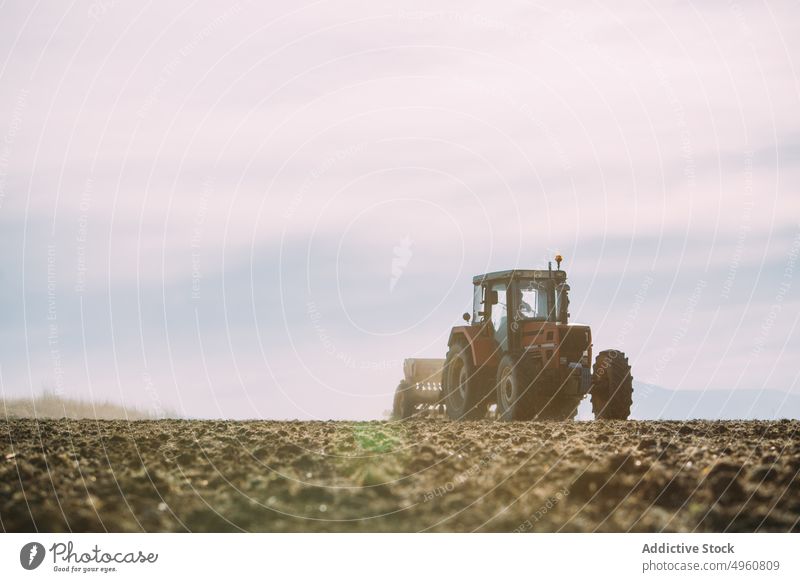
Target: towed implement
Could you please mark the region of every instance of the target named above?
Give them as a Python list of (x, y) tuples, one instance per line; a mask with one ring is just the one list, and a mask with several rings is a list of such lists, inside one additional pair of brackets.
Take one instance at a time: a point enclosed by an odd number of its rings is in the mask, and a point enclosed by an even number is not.
[(537, 270), (506, 270), (473, 277), (473, 311), (462, 316), (467, 324), (453, 327), (449, 336), (447, 356), (443, 359), (408, 359), (404, 361), (404, 378), (396, 389), (393, 406), (393, 418), (405, 419), (429, 413), (445, 413), (451, 420), (473, 420), (493, 415), (502, 420), (573, 420), (582, 399), (589, 394), (596, 419), (627, 419), (630, 414), (633, 393), (631, 369), (626, 354), (613, 348), (596, 354), (592, 370), (592, 339), (590, 326), (569, 323), (569, 288), (565, 271), (561, 270), (562, 257), (556, 256), (557, 269)]

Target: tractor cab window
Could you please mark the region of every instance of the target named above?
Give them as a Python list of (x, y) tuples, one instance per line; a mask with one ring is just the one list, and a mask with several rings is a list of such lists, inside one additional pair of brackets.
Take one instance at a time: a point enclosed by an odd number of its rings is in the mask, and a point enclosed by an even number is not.
[(517, 283), (517, 317), (520, 319), (539, 319), (543, 320), (548, 319), (551, 304), (555, 303), (552, 290), (547, 283), (530, 280), (519, 280)]
[(474, 285), (473, 306), (473, 311), (472, 322), (475, 323), (483, 322), (485, 319), (485, 315), (488, 310), (488, 307), (484, 307), (483, 303), (484, 299), (484, 287), (481, 285)]
[[(507, 349), (507, 333), (508, 321), (506, 283), (493, 283), (489, 288), (487, 295), (487, 299), (491, 298), (493, 303), (491, 306), (491, 321), (494, 332), (494, 337), (502, 349)], [(494, 298), (496, 298), (496, 303), (494, 303)]]

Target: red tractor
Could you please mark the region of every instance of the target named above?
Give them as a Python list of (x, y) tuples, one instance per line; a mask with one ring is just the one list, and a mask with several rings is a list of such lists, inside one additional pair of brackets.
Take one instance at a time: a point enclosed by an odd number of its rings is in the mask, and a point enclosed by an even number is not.
[(395, 392), (393, 411), (394, 418), (406, 419), (430, 409), (443, 410), (451, 420), (482, 419), (493, 411), (500, 420), (574, 420), (580, 401), (590, 393), (593, 412), (596, 419), (627, 419), (630, 414), (633, 393), (631, 369), (625, 354), (617, 350), (599, 351), (591, 371), (592, 342), (590, 326), (569, 323), (569, 289), (566, 274), (561, 268), (562, 257), (556, 256), (557, 268), (542, 270), (511, 270), (494, 272), (474, 277), (473, 312), (463, 316), (467, 324), (452, 328), (448, 342), (449, 348), (445, 359), (409, 359), (404, 362), (405, 377)]

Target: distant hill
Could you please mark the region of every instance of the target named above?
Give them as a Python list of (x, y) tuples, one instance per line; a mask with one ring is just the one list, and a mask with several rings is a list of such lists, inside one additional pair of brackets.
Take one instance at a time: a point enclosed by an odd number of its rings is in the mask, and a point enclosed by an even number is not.
[(632, 413), (632, 418), (643, 420), (667, 419), (674, 420), (701, 419), (746, 419), (769, 420), (787, 418), (800, 419), (800, 395), (776, 390), (754, 390), (750, 389), (730, 390), (671, 390), (643, 383), (635, 383)]
[[(790, 393), (777, 390), (754, 390), (750, 389), (730, 390), (671, 390), (657, 386), (634, 381), (634, 394), (631, 418), (638, 420), (688, 420), (693, 419), (710, 420), (749, 419), (753, 420), (800, 419), (800, 394)], [(578, 420), (592, 420), (591, 407), (588, 397), (579, 407)]]
[(49, 392), (30, 398), (13, 398), (0, 400), (0, 419), (7, 418), (52, 418), (121, 420), (147, 420), (163, 417), (133, 408), (126, 407), (106, 401), (96, 402), (59, 396)]

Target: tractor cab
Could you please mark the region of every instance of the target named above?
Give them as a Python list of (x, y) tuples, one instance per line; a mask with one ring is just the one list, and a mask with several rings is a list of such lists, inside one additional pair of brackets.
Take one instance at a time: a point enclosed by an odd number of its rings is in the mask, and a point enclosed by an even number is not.
[(566, 272), (559, 270), (507, 270), (473, 277), (473, 314), (465, 319), (472, 321), (472, 325), (487, 327), (503, 351), (518, 351), (523, 345), (519, 332), (541, 329), (550, 324), (567, 324), (569, 316), (568, 309), (568, 295), (569, 287), (566, 282)]
[(569, 324), (569, 288), (566, 272), (560, 269), (561, 257), (556, 256), (558, 269), (526, 270), (518, 269), (494, 272), (473, 277), (473, 314), (464, 314), (464, 319), (471, 323), (471, 331), (483, 330), (482, 337), (492, 337), (494, 344), (494, 360), (499, 360), (503, 353), (538, 355), (545, 366), (556, 367), (579, 363), (588, 368), (591, 357), (591, 329), (587, 326)]

